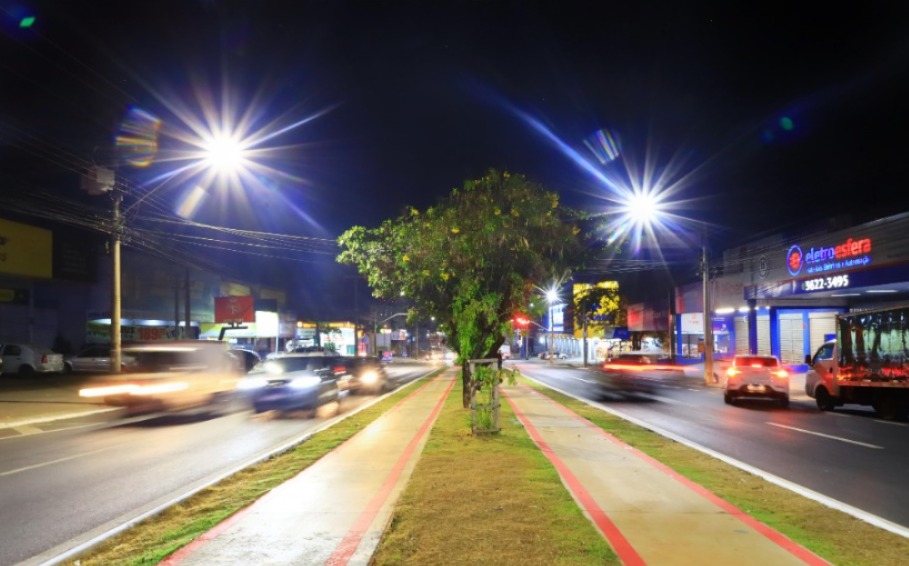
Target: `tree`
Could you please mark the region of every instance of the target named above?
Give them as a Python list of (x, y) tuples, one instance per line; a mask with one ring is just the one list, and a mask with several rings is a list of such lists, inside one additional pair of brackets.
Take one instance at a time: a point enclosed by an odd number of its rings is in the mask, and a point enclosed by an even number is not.
[(527, 304), (536, 284), (549, 281), (582, 264), (591, 252), (579, 227), (584, 216), (559, 206), (558, 195), (519, 175), (490, 170), (483, 178), (463, 183), (462, 189), (453, 189), (449, 196), (423, 212), (411, 207), (398, 218), (385, 221), (376, 229), (353, 226), (339, 238), (339, 262), (354, 265), (366, 277), (375, 297), (388, 298), (404, 295), (414, 304), (411, 316), (435, 316), (449, 337), (449, 344), (459, 355), (464, 385), (464, 406), (468, 407), (471, 381), (468, 359), (493, 358), (510, 326), (513, 313)]
[(587, 340), (590, 327), (602, 327), (606, 324), (616, 324), (616, 319), (621, 311), (621, 299), (619, 292), (618, 285), (612, 282), (604, 282), (594, 285), (585, 285), (573, 296), (573, 305), (577, 320), (581, 323), (583, 335), (583, 364), (587, 366)]

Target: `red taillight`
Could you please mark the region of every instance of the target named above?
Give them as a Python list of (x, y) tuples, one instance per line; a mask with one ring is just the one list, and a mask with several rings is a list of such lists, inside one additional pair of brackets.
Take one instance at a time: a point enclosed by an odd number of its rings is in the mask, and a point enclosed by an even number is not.
[(48, 358), (46, 354), (42, 354), (41, 359), (41, 363), (43, 364), (47, 364), (48, 362)]
[(786, 378), (790, 376), (786, 370), (777, 370), (779, 371), (774, 371), (770, 373), (775, 377), (780, 378)]
[(729, 367), (731, 368), (728, 368), (726, 373), (728, 377), (733, 377), (741, 373), (742, 372), (738, 369), (734, 367)]

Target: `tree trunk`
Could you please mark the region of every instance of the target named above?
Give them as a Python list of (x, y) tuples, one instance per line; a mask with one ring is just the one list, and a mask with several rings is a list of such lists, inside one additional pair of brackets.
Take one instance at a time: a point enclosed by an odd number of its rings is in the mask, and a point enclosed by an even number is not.
[(462, 363), (462, 385), (463, 389), (462, 400), (464, 409), (469, 409), (470, 405), (472, 389), (472, 376), (470, 372), (470, 368), (468, 362), (464, 361)]

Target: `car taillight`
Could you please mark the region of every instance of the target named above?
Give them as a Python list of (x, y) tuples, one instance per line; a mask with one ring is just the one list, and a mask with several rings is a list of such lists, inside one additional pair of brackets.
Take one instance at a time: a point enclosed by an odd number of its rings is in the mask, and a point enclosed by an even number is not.
[(784, 378), (788, 378), (789, 376), (788, 372), (785, 370), (780, 370), (776, 371), (772, 371), (771, 374), (775, 377), (782, 379)]
[(741, 373), (742, 372), (738, 369), (734, 367), (729, 367), (731, 368), (728, 368), (726, 373), (728, 377), (733, 377)]
[(41, 363), (43, 364), (47, 364), (48, 362), (48, 358), (46, 354), (42, 354), (41, 359)]

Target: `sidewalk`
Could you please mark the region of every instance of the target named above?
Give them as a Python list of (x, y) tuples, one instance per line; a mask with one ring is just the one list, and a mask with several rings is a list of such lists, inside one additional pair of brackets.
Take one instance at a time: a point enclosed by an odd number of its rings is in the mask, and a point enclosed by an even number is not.
[(169, 566), (257, 564), (266, 565), (367, 564), (389, 521), (396, 502), (415, 466), (433, 424), (458, 376), (456, 369), (449, 369), (439, 377), (425, 384), (355, 436), (299, 474), (171, 556), (161, 564)]
[(503, 388), (505, 397), (533, 439), (557, 469), (563, 482), (590, 519), (609, 541), (624, 564), (685, 565), (720, 564), (752, 565), (823, 564), (827, 562), (648, 456), (634, 449), (557, 403), (525, 386)]
[[(685, 565), (720, 564), (755, 565), (822, 564), (826, 562), (651, 458), (626, 445), (528, 386), (503, 387), (503, 395), (541, 450), (549, 458), (580, 506), (617, 552), (624, 564)], [(227, 565), (252, 563), (264, 565), (368, 564), (422, 450), (435, 419), (458, 378), (454, 367), (427, 383), (344, 444), (284, 484), (165, 560), (163, 566)]]

